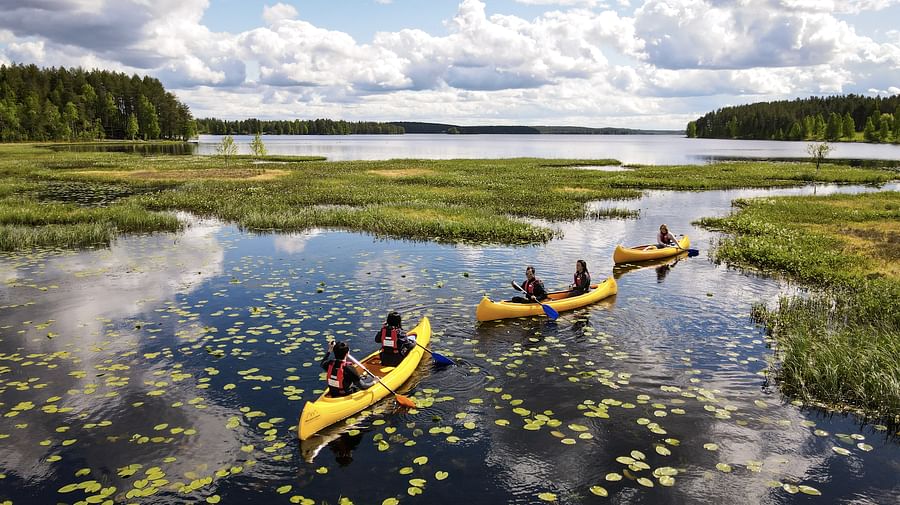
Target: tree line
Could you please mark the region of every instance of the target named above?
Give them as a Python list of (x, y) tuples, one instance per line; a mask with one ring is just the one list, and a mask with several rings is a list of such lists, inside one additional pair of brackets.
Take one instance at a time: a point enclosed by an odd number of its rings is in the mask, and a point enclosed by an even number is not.
[(164, 88), (160, 81), (154, 78), (96, 69), (88, 71), (80, 68), (40, 68), (35, 65), (0, 65), (0, 141), (91, 140), (108, 138), (113, 139), (187, 139), (196, 135), (196, 127), (189, 108)]
[(214, 118), (205, 118), (196, 120), (199, 134), (226, 135), (251, 135), (259, 133), (273, 135), (338, 135), (361, 134), (403, 134), (406, 130), (401, 126), (388, 123), (372, 122), (351, 122), (340, 120), (323, 119), (307, 120), (262, 120), (253, 118), (241, 120), (225, 120)]
[(688, 137), (787, 140), (824, 140), (831, 141), (863, 139), (869, 142), (900, 142), (900, 95), (888, 97), (867, 97), (851, 94), (845, 96), (813, 97), (788, 101), (764, 102), (718, 109), (688, 123), (686, 133)]

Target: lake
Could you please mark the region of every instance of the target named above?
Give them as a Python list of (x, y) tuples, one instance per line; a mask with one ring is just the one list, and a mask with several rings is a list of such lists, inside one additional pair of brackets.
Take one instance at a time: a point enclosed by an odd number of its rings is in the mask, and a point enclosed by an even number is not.
[[(782, 396), (773, 380), (774, 344), (748, 317), (754, 302), (774, 303), (780, 294), (802, 292), (801, 288), (770, 277), (714, 264), (707, 254), (717, 235), (690, 225), (698, 217), (728, 214), (733, 198), (879, 190), (865, 187), (820, 186), (788, 189), (692, 192), (646, 191), (640, 199), (615, 204), (640, 211), (639, 219), (557, 222), (565, 237), (538, 247), (455, 246), (387, 239), (336, 230), (316, 230), (295, 234), (250, 234), (224, 223), (181, 216), (192, 223), (184, 232), (121, 238), (105, 249), (0, 255), (0, 438), (0, 498), (19, 503), (93, 502), (150, 503), (339, 503), (342, 497), (356, 504), (469, 502), (475, 504), (604, 503), (603, 492), (615, 503), (898, 503), (900, 497), (898, 429), (797, 404)], [(304, 403), (318, 397), (323, 386), (318, 362), (329, 339), (347, 340), (358, 357), (375, 350), (374, 333), (389, 310), (402, 311), (407, 329), (427, 314), (434, 330), (433, 349), (454, 359), (458, 365), (439, 369), (423, 363), (405, 391), (421, 404), (417, 410), (400, 409), (388, 398), (344, 426), (302, 444), (296, 437), (296, 422)], [(585, 259), (596, 282), (614, 274), (619, 295), (551, 321), (541, 317), (477, 324), (473, 310), (484, 293), (495, 299), (513, 296), (509, 279), (523, 280), (525, 265), (533, 264), (550, 289), (568, 284), (577, 258)], [(614, 244), (651, 241), (662, 221), (676, 234), (687, 233), (701, 255), (630, 270), (612, 268)], [(593, 150), (616, 139), (580, 136), (584, 151), (558, 151), (566, 157), (629, 157)], [(443, 143), (408, 136), (372, 138), (371, 145), (424, 141), (424, 151)], [(447, 143), (446, 157), (458, 157), (466, 142), (482, 139), (455, 137)], [(524, 430), (525, 419), (541, 415), (550, 421), (536, 431)], [(642, 141), (683, 145), (688, 139), (640, 137)], [(405, 147), (395, 157), (427, 156)], [(510, 154), (503, 145), (478, 157)], [(533, 145), (527, 156), (548, 156)], [(543, 136), (520, 140), (540, 145)], [(339, 140), (312, 138), (337, 147)]]
[[(533, 157), (542, 158), (616, 159), (625, 164), (652, 164), (656, 165), (705, 163), (714, 159), (753, 158), (809, 158), (805, 148), (809, 142), (703, 139), (691, 139), (678, 135), (468, 135), (411, 134), (407, 135), (301, 136), (264, 136), (263, 140), (269, 154), (308, 156), (323, 156), (331, 160), (380, 160), (401, 158), (456, 159)], [(849, 143), (834, 143), (829, 157), (834, 158), (900, 160), (900, 145)], [(215, 147), (221, 140), (220, 136), (201, 135), (199, 141), (198, 154), (215, 154)], [(240, 153), (248, 154), (253, 136), (234, 136)]]
[[(410, 134), (400, 135), (294, 136), (262, 136), (269, 155), (322, 156), (334, 161), (349, 160), (381, 160), (402, 158), (445, 159), (513, 158), (518, 157), (599, 159), (616, 159), (625, 164), (695, 164), (724, 159), (759, 158), (809, 158), (806, 149), (808, 142), (706, 139), (691, 139), (678, 135), (465, 135)], [(99, 144), (59, 146), (68, 150), (133, 152), (143, 154), (189, 154), (216, 155), (216, 147), (221, 141), (222, 136), (200, 135), (198, 144), (172, 145), (153, 145)], [(900, 160), (900, 144), (833, 143), (829, 158)], [(252, 136), (239, 135), (234, 138), (240, 154), (249, 154)]]

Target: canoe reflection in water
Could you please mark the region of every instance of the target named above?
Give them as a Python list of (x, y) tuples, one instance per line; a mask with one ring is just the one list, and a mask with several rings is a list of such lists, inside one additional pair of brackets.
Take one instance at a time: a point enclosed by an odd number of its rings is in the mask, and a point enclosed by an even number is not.
[(360, 443), (362, 439), (362, 433), (358, 432), (353, 435), (346, 433), (341, 433), (339, 437), (328, 443), (328, 448), (334, 453), (336, 462), (342, 467), (349, 465), (353, 460), (352, 455), (353, 451)]
[(620, 279), (626, 273), (647, 268), (654, 267), (657, 275), (657, 282), (662, 283), (669, 272), (680, 261), (689, 256), (687, 252), (682, 252), (675, 256), (662, 259), (620, 264), (613, 267), (613, 278)]

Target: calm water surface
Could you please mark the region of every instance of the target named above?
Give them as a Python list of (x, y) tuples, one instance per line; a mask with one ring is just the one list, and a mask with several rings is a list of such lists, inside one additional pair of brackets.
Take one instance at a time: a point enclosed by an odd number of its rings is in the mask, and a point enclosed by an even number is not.
[[(689, 225), (698, 217), (726, 214), (734, 197), (810, 194), (814, 188), (687, 193), (652, 191), (626, 205), (641, 211), (639, 219), (557, 223), (566, 236), (541, 247), (459, 247), (374, 238), (363, 234), (318, 230), (292, 235), (252, 235), (213, 221), (195, 221), (184, 233), (123, 238), (104, 250), (0, 256), (0, 499), (21, 503), (101, 503), (180, 503), (191, 501), (234, 503), (396, 503), (529, 503), (555, 499), (558, 503), (897, 503), (900, 499), (900, 445), (893, 431), (849, 415), (827, 413), (795, 405), (781, 396), (771, 377), (772, 345), (748, 317), (753, 302), (773, 303), (779, 294), (797, 289), (773, 279), (715, 265), (706, 256), (715, 235)], [(407, 328), (427, 314), (434, 329), (433, 348), (455, 359), (459, 365), (438, 370), (425, 362), (406, 388), (421, 408), (401, 411), (391, 399), (310, 442), (298, 442), (295, 423), (305, 401), (318, 397), (323, 383), (317, 363), (329, 339), (347, 339), (358, 357), (374, 350), (373, 333), (390, 309), (402, 310)], [(484, 293), (496, 298), (513, 296), (508, 280), (522, 278), (525, 264), (533, 264), (549, 288), (568, 284), (577, 258), (585, 258), (596, 282), (616, 273), (619, 295), (551, 322), (542, 317), (476, 324), (473, 309)], [(675, 233), (687, 233), (702, 255), (633, 270), (613, 270), (611, 256), (615, 243), (649, 242), (662, 221)], [(549, 421), (534, 432), (522, 428), (539, 414)], [(873, 189), (819, 186), (816, 194)], [(807, 496), (793, 486), (809, 486), (824, 496)], [(653, 476), (654, 471), (675, 473), (672, 483)]]
[[(331, 160), (380, 160), (404, 158), (453, 159), (534, 157), (545, 158), (616, 159), (625, 164), (697, 164), (720, 158), (809, 158), (806, 149), (809, 142), (762, 141), (707, 139), (691, 139), (678, 135), (460, 135), (410, 134), (404, 135), (303, 136), (264, 136), (263, 140), (269, 154), (308, 156), (323, 156)], [(900, 160), (900, 145), (848, 143), (834, 143), (829, 158), (874, 159)], [(215, 148), (222, 136), (201, 135), (197, 149), (198, 154), (215, 154)], [(252, 136), (234, 136), (240, 153), (249, 154)]]

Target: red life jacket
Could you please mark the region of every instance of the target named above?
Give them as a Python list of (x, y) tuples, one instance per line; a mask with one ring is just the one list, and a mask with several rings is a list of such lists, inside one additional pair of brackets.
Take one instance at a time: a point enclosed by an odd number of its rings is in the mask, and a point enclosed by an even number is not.
[[(329, 366), (327, 373), (327, 385), (338, 390), (338, 394), (344, 394), (345, 392), (343, 385), (345, 360), (338, 361), (334, 360)], [(332, 374), (336, 363), (340, 365), (335, 374)]]
[(534, 286), (540, 281), (535, 276), (535, 279), (530, 281), (526, 280), (523, 286), (523, 287), (528, 295), (530, 296), (534, 295)]
[(383, 326), (381, 331), (382, 349), (383, 350), (391, 349), (395, 353), (399, 352), (399, 333), (398, 328), (392, 327), (388, 332), (388, 326)]

